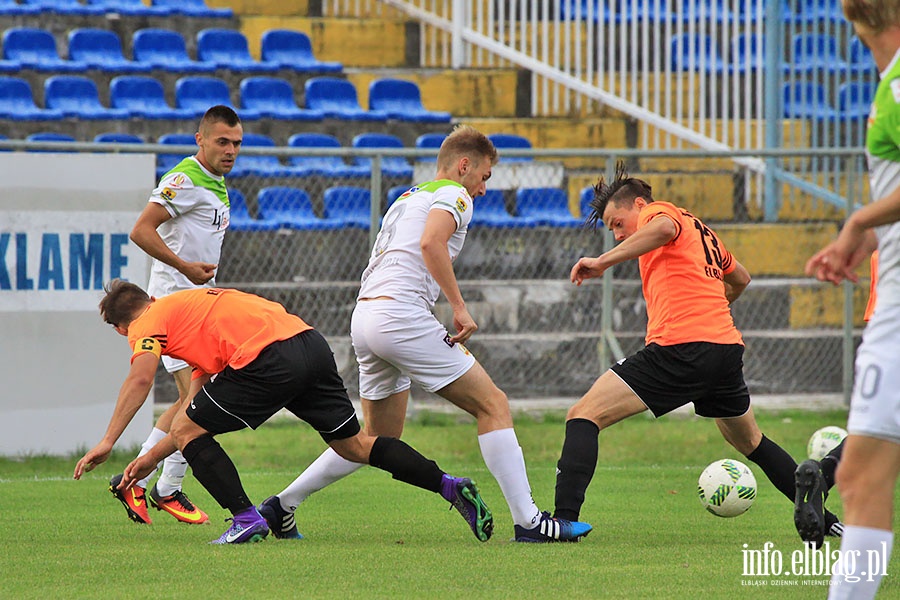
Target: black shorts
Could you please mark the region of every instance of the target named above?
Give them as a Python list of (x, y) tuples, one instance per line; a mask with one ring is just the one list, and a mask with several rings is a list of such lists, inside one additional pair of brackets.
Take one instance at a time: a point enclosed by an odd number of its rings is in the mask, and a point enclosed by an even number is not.
[(249, 364), (240, 369), (226, 368), (203, 387), (191, 401), (186, 413), (196, 424), (214, 434), (236, 431), (248, 427), (255, 429), (283, 407), (315, 428), (326, 442), (352, 437), (360, 431), (359, 423), (343, 382), (338, 372), (331, 349), (322, 335), (317, 330), (308, 330), (291, 338), (270, 344)]
[(750, 405), (749, 391), (744, 380), (742, 359), (744, 348), (741, 344), (717, 344), (706, 342), (695, 342), (668, 346), (650, 344), (633, 355), (622, 360), (611, 368), (637, 395), (657, 418), (688, 403), (693, 403), (696, 414), (703, 417), (720, 418), (737, 417), (746, 413)]

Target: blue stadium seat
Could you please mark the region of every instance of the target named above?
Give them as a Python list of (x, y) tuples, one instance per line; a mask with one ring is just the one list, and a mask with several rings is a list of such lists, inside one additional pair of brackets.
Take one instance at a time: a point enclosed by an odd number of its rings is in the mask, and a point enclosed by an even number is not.
[(732, 41), (730, 47), (730, 59), (729, 66), (732, 71), (736, 73), (745, 73), (754, 70), (763, 68), (764, 64), (764, 38), (753, 33), (744, 33), (736, 36)]
[(161, 82), (154, 77), (146, 76), (132, 76), (124, 75), (113, 78), (110, 82), (110, 107), (127, 110), (132, 116), (151, 120), (168, 119), (192, 119), (196, 116), (193, 110), (185, 110), (173, 108), (166, 102), (164, 90)]
[(308, 79), (305, 84), (305, 103), (308, 108), (321, 111), (328, 118), (363, 121), (385, 121), (389, 117), (386, 113), (379, 111), (367, 111), (362, 109), (359, 103), (356, 90), (352, 83), (347, 80), (329, 77), (319, 77)]
[(256, 219), (251, 216), (244, 196), (238, 189), (228, 188), (229, 208), (230, 215), (229, 219), (229, 230), (234, 231), (268, 231), (280, 229), (281, 225), (274, 221), (268, 221)]
[[(403, 141), (398, 137), (390, 134), (374, 133), (365, 133), (354, 136), (351, 145), (355, 148), (404, 148)], [(411, 178), (413, 174), (413, 168), (403, 156), (383, 156), (381, 160), (382, 175), (390, 177)], [(369, 157), (355, 156), (352, 163), (370, 170), (372, 169), (372, 159)]]
[[(281, 164), (277, 155), (254, 155), (243, 153), (237, 159), (234, 167), (229, 176), (233, 178), (251, 175), (269, 177), (283, 177), (295, 175), (296, 171), (289, 167)], [(274, 139), (263, 134), (243, 133), (242, 148), (257, 147), (275, 147)]]
[(516, 197), (517, 212), (520, 218), (526, 218), (532, 220), (537, 226), (566, 227), (578, 227), (582, 225), (582, 220), (572, 216), (568, 206), (568, 196), (565, 190), (558, 188), (524, 188), (517, 190)]
[(423, 105), (420, 90), (417, 84), (411, 81), (388, 78), (373, 80), (369, 87), (369, 108), (387, 113), (390, 118), (407, 121), (434, 123), (448, 122), (452, 119), (449, 112), (427, 110)]
[(591, 204), (594, 198), (594, 189), (592, 185), (589, 185), (582, 189), (580, 193), (579, 203), (580, 215), (582, 219), (586, 219), (593, 211)]
[[(291, 164), (295, 167), (305, 170), (308, 174), (336, 178), (353, 178), (370, 177), (370, 169), (346, 164), (340, 156), (297, 156), (291, 157)], [(288, 147), (305, 148), (342, 148), (341, 142), (335, 137), (327, 134), (308, 132), (291, 135), (288, 141)]]
[(184, 15), (190, 17), (204, 17), (231, 18), (233, 15), (233, 10), (229, 8), (220, 8), (208, 7), (204, 0), (152, 0), (152, 6), (157, 7), (162, 7), (171, 9), (174, 13)]
[(281, 227), (299, 230), (330, 230), (339, 228), (339, 224), (316, 216), (308, 194), (303, 189), (281, 186), (274, 186), (261, 189), (257, 196), (257, 200), (259, 211), (259, 220), (268, 224), (276, 223)]
[(82, 72), (87, 70), (87, 65), (74, 61), (62, 60), (58, 52), (55, 39), (49, 31), (37, 28), (23, 27), (18, 27), (5, 30), (2, 37), (3, 53), (3, 59), (19, 62), (23, 68), (41, 71), (70, 72)]
[(196, 39), (198, 60), (208, 64), (213, 64), (218, 68), (249, 73), (278, 71), (280, 66), (277, 62), (257, 61), (250, 55), (247, 39), (239, 30), (217, 28), (210, 28), (199, 31)]
[(860, 121), (867, 119), (871, 111), (871, 107), (877, 86), (870, 83), (858, 82), (848, 82), (841, 85), (837, 91), (837, 108), (843, 120)]
[(265, 31), (261, 37), (261, 60), (271, 63), (277, 63), (281, 68), (304, 72), (336, 73), (343, 71), (343, 65), (338, 62), (321, 61), (316, 59), (313, 53), (309, 38), (304, 32), (280, 29)]
[(135, 61), (149, 65), (154, 68), (179, 73), (198, 73), (215, 71), (216, 66), (191, 59), (187, 52), (186, 43), (182, 35), (176, 31), (154, 28), (148, 28), (135, 31), (132, 38), (133, 56)]
[(250, 109), (238, 108), (231, 102), (231, 94), (227, 83), (221, 78), (206, 76), (188, 76), (177, 79), (175, 86), (176, 107), (193, 111), (195, 116), (200, 117), (212, 106), (221, 104), (234, 108), (241, 119), (245, 121), (258, 120), (262, 117), (259, 112)]
[(858, 37), (854, 36), (849, 41), (847, 54), (850, 71), (854, 74), (859, 74), (874, 73), (877, 69), (870, 50), (864, 45)]
[(342, 186), (327, 188), (324, 193), (324, 218), (340, 227), (364, 229), (369, 229), (370, 217), (370, 190), (366, 188)]
[(793, 23), (800, 23), (809, 24), (823, 22), (839, 22), (843, 21), (843, 14), (840, 0), (796, 0), (793, 2), (784, 2), (784, 18), (786, 22)]
[(38, 7), (20, 4), (15, 0), (0, 0), (0, 16), (11, 16), (13, 17), (31, 15), (36, 15), (42, 11)]
[(106, 133), (97, 134), (92, 140), (96, 143), (144, 144), (144, 140), (139, 136), (134, 134), (119, 132), (108, 132)]
[[(56, 132), (39, 132), (28, 135), (25, 139), (26, 141), (43, 142), (74, 142), (76, 141), (74, 137), (70, 135)], [(40, 150), (29, 150), (29, 152), (67, 152), (66, 150), (58, 149), (44, 149)]]
[(38, 8), (40, 12), (52, 13), (59, 15), (88, 15), (97, 16), (105, 14), (106, 11), (98, 7), (81, 4), (79, 0), (21, 0), (23, 5)]
[(823, 71), (831, 73), (846, 73), (849, 69), (849, 65), (840, 53), (836, 38), (828, 34), (799, 34), (794, 37), (791, 46), (792, 50), (790, 60), (784, 67), (786, 73), (790, 72), (804, 74), (812, 73), (816, 71)]
[[(191, 153), (183, 153), (165, 154), (161, 153), (157, 155), (157, 162), (156, 173), (158, 179), (173, 168), (184, 158)], [(157, 141), (160, 144), (182, 146), (192, 146), (195, 153), (196, 151), (196, 140), (194, 134), (185, 134), (174, 133), (161, 135)]]
[(399, 186), (394, 186), (388, 189), (386, 193), (386, 201), (388, 207), (401, 196), (409, 190), (412, 189), (407, 185), (397, 185)]
[[(415, 148), (430, 149), (439, 149), (444, 139), (447, 137), (446, 134), (436, 133), (426, 133), (417, 137), (415, 144)], [(436, 156), (432, 157), (428, 156), (429, 157), (417, 157), (415, 162), (436, 162)]]
[(500, 160), (507, 162), (522, 162), (532, 160), (532, 157), (508, 157), (503, 155), (503, 149), (532, 149), (531, 142), (523, 136), (514, 134), (494, 133), (487, 136), (500, 153)]
[(82, 28), (71, 30), (68, 36), (69, 59), (83, 63), (92, 68), (108, 72), (148, 72), (152, 69), (149, 65), (126, 59), (123, 54), (121, 41), (118, 35), (113, 31), (101, 29)]
[(18, 77), (0, 77), (0, 118), (14, 120), (32, 121), (59, 120), (64, 118), (62, 111), (51, 109), (45, 109), (38, 107), (34, 100), (32, 88), (26, 80)]
[(44, 98), (46, 107), (60, 110), (67, 116), (88, 120), (121, 119), (128, 119), (130, 115), (126, 110), (106, 107), (101, 104), (96, 84), (91, 78), (75, 75), (55, 75), (46, 79), (44, 83)]
[(836, 109), (830, 105), (825, 89), (822, 85), (809, 82), (803, 81), (799, 82), (789, 82), (784, 85), (784, 118), (801, 118), (817, 120), (836, 120), (841, 116)]
[(512, 216), (506, 209), (503, 190), (487, 190), (484, 196), (475, 198), (471, 225), (475, 227), (482, 226), (492, 228), (528, 228), (537, 226), (537, 222), (530, 218)]
[(673, 36), (672, 43), (672, 70), (677, 71), (689, 70), (694, 71), (702, 69), (707, 73), (720, 73), (724, 72), (725, 64), (713, 38), (708, 35), (681, 34)]
[(273, 77), (249, 77), (242, 80), (240, 84), (241, 106), (259, 112), (263, 117), (307, 121), (321, 121), (325, 115), (320, 111), (300, 108), (296, 103), (292, 86), (287, 80)]
[(141, 0), (87, 0), (86, 4), (102, 8), (106, 13), (116, 13), (125, 16), (156, 16), (165, 17), (173, 15), (174, 11), (170, 8), (145, 5)]

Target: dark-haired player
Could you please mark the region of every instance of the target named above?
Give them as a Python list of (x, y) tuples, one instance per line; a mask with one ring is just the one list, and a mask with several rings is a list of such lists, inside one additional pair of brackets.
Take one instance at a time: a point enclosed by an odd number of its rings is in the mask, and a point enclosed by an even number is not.
[(617, 363), (598, 378), (588, 392), (568, 411), (565, 438), (557, 469), (555, 517), (577, 520), (598, 459), (598, 435), (601, 430), (631, 416), (649, 409), (656, 418), (691, 402), (697, 415), (714, 419), (725, 440), (748, 459), (759, 465), (776, 488), (793, 501), (795, 494), (794, 473), (798, 464), (779, 446), (761, 433), (754, 417), (742, 371), (743, 341), (733, 322), (730, 307), (751, 281), (750, 273), (730, 253), (716, 234), (694, 215), (667, 202), (654, 201), (649, 184), (639, 179), (631, 178), (620, 163), (614, 181), (607, 185), (602, 178), (597, 184), (588, 223), (596, 228), (601, 219), (614, 234), (619, 245), (596, 258), (582, 257), (571, 270), (570, 279), (579, 286), (585, 279), (598, 277), (615, 264), (638, 258), (648, 318), (645, 348)]
[[(229, 106), (217, 105), (208, 109), (200, 121), (195, 137), (198, 150), (196, 154), (185, 158), (162, 177), (132, 229), (130, 239), (153, 259), (147, 288), (150, 295), (160, 297), (182, 290), (215, 285), (215, 275), (225, 232), (229, 224), (230, 207), (224, 176), (231, 172), (242, 143), (243, 131), (239, 116)], [(136, 522), (150, 524), (148, 502), (182, 522), (198, 524), (208, 521), (207, 515), (193, 504), (181, 490), (188, 464), (177, 450), (163, 461), (162, 472), (153, 487), (147, 491), (151, 474), (127, 490), (120, 490), (121, 473), (111, 479), (109, 490), (124, 506), (130, 519)], [(186, 401), (192, 371), (186, 362), (164, 355), (162, 361), (166, 371), (174, 376), (179, 397), (160, 417), (138, 454), (143, 455), (168, 433), (174, 414)]]

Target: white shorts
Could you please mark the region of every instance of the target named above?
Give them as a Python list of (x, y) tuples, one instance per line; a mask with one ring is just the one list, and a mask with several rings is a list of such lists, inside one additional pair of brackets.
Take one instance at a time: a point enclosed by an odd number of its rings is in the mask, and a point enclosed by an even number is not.
[(855, 380), (847, 429), (849, 433), (879, 438), (900, 443), (900, 366), (897, 361), (900, 354), (900, 306), (879, 306), (864, 330), (862, 342), (857, 351), (855, 366)]
[(353, 312), (351, 322), (351, 340), (359, 366), (359, 381), (360, 397), (369, 400), (379, 400), (409, 388), (411, 379), (428, 392), (437, 391), (458, 379), (475, 364), (476, 360), (462, 344), (448, 344), (449, 335), (445, 327), (423, 306), (390, 300), (359, 301)]
[(161, 356), (164, 367), (168, 373), (172, 374), (180, 370), (191, 367), (185, 361), (168, 356)]

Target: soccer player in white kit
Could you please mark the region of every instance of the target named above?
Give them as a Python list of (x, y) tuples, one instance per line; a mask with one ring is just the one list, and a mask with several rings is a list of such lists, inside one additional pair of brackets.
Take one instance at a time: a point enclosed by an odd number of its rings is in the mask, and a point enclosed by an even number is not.
[[(436, 180), (410, 188), (387, 211), (366, 268), (351, 323), (351, 339), (359, 365), (361, 401), (366, 433), (400, 438), (403, 429), (411, 381), (447, 399), (476, 418), (480, 448), (487, 467), (498, 482), (510, 508), (515, 526), (515, 540), (525, 542), (577, 541), (592, 530), (588, 524), (557, 519), (540, 511), (533, 500), (521, 449), (515, 433), (507, 398), (463, 344), (478, 329), (460, 293), (452, 264), (462, 248), (473, 211), (473, 198), (483, 195), (498, 154), (488, 138), (470, 126), (460, 125), (445, 139), (438, 153)], [(299, 537), (293, 516), (297, 506), (314, 492), (362, 467), (327, 450), (279, 495), (268, 498), (259, 508), (277, 538)], [(442, 291), (453, 309), (453, 335), (430, 312)]]
[(853, 25), (859, 38), (870, 50), (881, 75), (868, 120), (866, 146), (872, 201), (849, 216), (836, 240), (815, 254), (806, 265), (807, 273), (836, 284), (845, 279), (858, 281), (854, 269), (878, 248), (877, 305), (866, 327), (856, 356), (855, 381), (847, 427), (849, 433), (836, 477), (844, 508), (844, 529), (838, 562), (834, 564), (829, 599), (870, 599), (874, 597), (887, 570), (894, 539), (892, 527), (895, 484), (900, 473), (900, 370), (896, 366), (900, 352), (900, 0), (843, 0), (844, 15)]
[[(229, 223), (229, 202), (223, 175), (231, 172), (244, 135), (239, 117), (230, 107), (219, 105), (210, 108), (201, 119), (195, 138), (199, 148), (196, 155), (187, 157), (162, 177), (131, 231), (131, 240), (153, 258), (147, 293), (155, 297), (163, 297), (176, 291), (195, 288), (199, 286), (213, 287), (224, 235)], [(125, 507), (130, 519), (139, 523), (151, 523), (146, 501), (185, 523), (204, 523), (209, 518), (189, 500), (181, 488), (188, 464), (177, 450), (165, 459), (160, 477), (148, 494), (146, 490), (153, 473), (128, 490), (117, 490), (122, 474), (115, 475), (110, 482), (110, 491)], [(191, 368), (183, 361), (163, 355), (163, 365), (175, 380), (180, 397), (160, 417), (138, 455), (145, 454), (168, 433), (173, 417), (186, 401), (191, 379)]]

